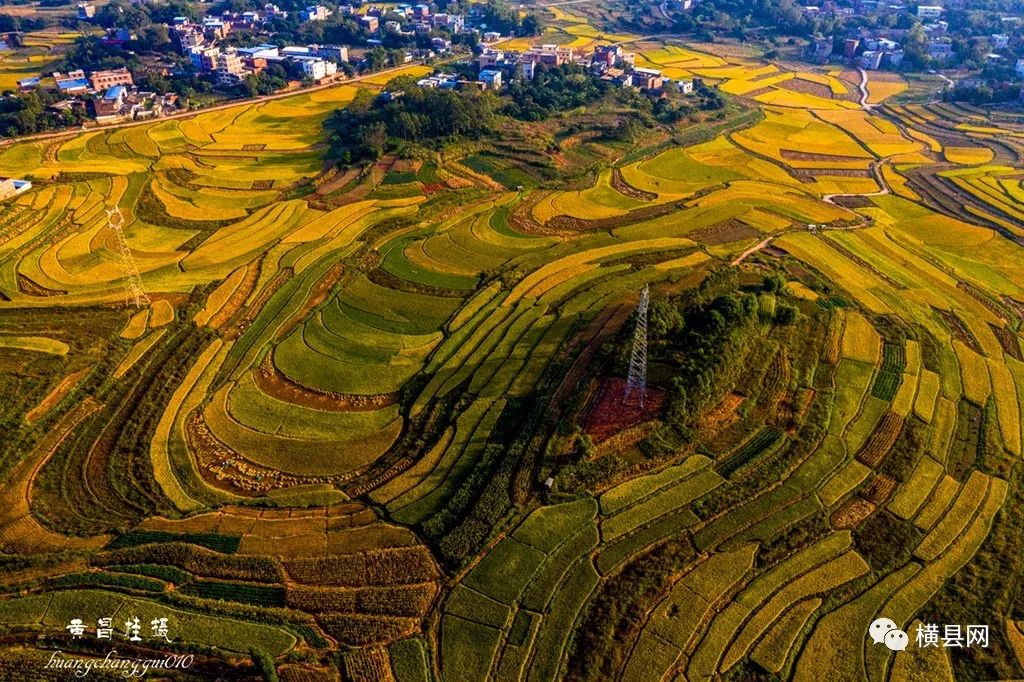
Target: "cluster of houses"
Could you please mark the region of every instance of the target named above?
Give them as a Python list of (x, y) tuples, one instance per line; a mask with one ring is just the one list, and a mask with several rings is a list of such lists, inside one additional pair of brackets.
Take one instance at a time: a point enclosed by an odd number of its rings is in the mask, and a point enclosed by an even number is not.
[[(126, 119), (142, 119), (160, 116), (169, 111), (175, 110), (177, 105), (177, 95), (141, 91), (135, 86), (131, 72), (124, 68), (93, 71), (87, 74), (83, 69), (64, 73), (54, 72), (52, 76), (58, 90), (65, 98), (50, 106), (58, 111), (84, 107), (98, 122), (108, 122)], [(34, 89), (40, 85), (40, 79), (36, 77), (17, 82), (22, 91)]]
[[(218, 84), (229, 87), (237, 84), (250, 74), (258, 74), (270, 63), (286, 61), (300, 65), (303, 76), (319, 83), (335, 75), (339, 65), (349, 61), (348, 47), (335, 45), (288, 46), (280, 48), (267, 44), (244, 48), (222, 48), (218, 45), (233, 30), (241, 28), (251, 31), (261, 23), (269, 22), (273, 17), (284, 15), (275, 4), (266, 4), (262, 12), (225, 13), (218, 17), (207, 17), (197, 23), (185, 17), (175, 17), (171, 29), (182, 53), (187, 55), (196, 71), (215, 75)], [(428, 5), (399, 4), (395, 6), (368, 6), (362, 14), (349, 4), (337, 8), (338, 13), (351, 16), (370, 34), (396, 33), (411, 36), (442, 29), (454, 34), (465, 30), (465, 16), (460, 14), (432, 13)], [(335, 12), (322, 5), (310, 5), (300, 12), (302, 21), (324, 21)], [(415, 56), (426, 58), (451, 51), (452, 43), (448, 38), (437, 36), (431, 39), (431, 49)], [(370, 45), (381, 45), (382, 39), (372, 38), (367, 41)], [(500, 34), (486, 34), (485, 38), (499, 39)], [(405, 61), (412, 61), (414, 54), (408, 54)]]
[(331, 45), (287, 46), (280, 48), (271, 44), (263, 44), (252, 47), (233, 47), (225, 49), (215, 46), (193, 47), (186, 51), (196, 72), (214, 74), (219, 85), (230, 87), (239, 84), (247, 75), (260, 73), (271, 63), (291, 62), (300, 66), (303, 76), (319, 83), (337, 73), (339, 63), (349, 62), (348, 47)]
[(868, 70), (874, 70), (885, 67), (897, 67), (903, 62), (904, 54), (901, 43), (886, 37), (869, 36), (864, 38), (850, 38), (839, 42), (831, 37), (814, 37), (807, 48), (806, 57), (812, 63), (823, 64), (839, 61)]
[[(412, 5), (402, 3), (392, 7), (372, 5), (358, 18), (360, 24), (369, 34), (382, 32), (399, 33), (410, 36), (419, 33), (427, 33), (435, 29), (443, 29), (453, 34), (462, 32), (466, 27), (466, 17), (460, 14), (432, 13), (429, 5), (422, 4)], [(346, 14), (355, 15), (357, 10), (350, 6), (343, 6), (338, 10)], [(394, 15), (397, 19), (386, 19)]]
[[(642, 91), (661, 92), (672, 83), (684, 95), (693, 92), (694, 82), (690, 80), (673, 80), (665, 77), (660, 70), (634, 67), (635, 55), (625, 51), (618, 45), (598, 46), (590, 56), (576, 53), (573, 48), (549, 44), (544, 44), (521, 52), (501, 50), (493, 47), (484, 47), (475, 60), (478, 73), (476, 84), (483, 89), (500, 90), (509, 79), (518, 76), (531, 80), (535, 77), (537, 65), (551, 67), (567, 64), (577, 64), (588, 68), (604, 80), (624, 88), (635, 88)], [(425, 87), (455, 88), (465, 83), (453, 75), (443, 73), (419, 80), (418, 84)]]
[[(814, 38), (807, 47), (806, 58), (815, 63), (841, 62), (869, 70), (898, 67), (904, 59), (903, 43), (909, 29), (861, 27), (855, 36), (842, 40), (830, 38)], [(953, 39), (949, 34), (949, 23), (942, 18), (949, 9), (963, 9), (961, 0), (947, 0), (945, 5), (917, 5), (913, 7), (914, 16), (920, 21), (926, 40), (926, 47), (929, 58), (939, 66), (947, 65), (954, 58)], [(805, 14), (832, 16), (880, 15), (904, 12), (908, 9), (904, 4), (889, 4), (872, 0), (854, 0), (851, 6), (840, 7), (830, 0), (819, 6), (815, 5), (802, 7)], [(1003, 17), (1006, 32), (994, 33), (987, 38), (991, 50), (985, 59), (990, 62), (999, 62), (1005, 58), (1000, 52), (1009, 46), (1011, 32), (1020, 30), (1020, 17)]]

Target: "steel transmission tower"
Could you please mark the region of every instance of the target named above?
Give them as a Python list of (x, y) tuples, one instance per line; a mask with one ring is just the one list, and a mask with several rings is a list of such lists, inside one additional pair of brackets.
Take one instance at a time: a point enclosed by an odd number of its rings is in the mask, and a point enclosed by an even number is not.
[(635, 390), (639, 392), (640, 404), (642, 407), (646, 391), (647, 359), (647, 345), (648, 339), (647, 324), (649, 297), (649, 287), (645, 285), (638, 303), (636, 325), (624, 398), (628, 399)]
[(143, 286), (139, 271), (123, 233), (123, 227), (124, 219), (119, 207), (115, 206), (114, 208), (106, 210), (109, 226), (114, 235), (115, 247), (124, 272), (124, 285), (128, 302), (138, 308), (150, 305), (150, 300)]

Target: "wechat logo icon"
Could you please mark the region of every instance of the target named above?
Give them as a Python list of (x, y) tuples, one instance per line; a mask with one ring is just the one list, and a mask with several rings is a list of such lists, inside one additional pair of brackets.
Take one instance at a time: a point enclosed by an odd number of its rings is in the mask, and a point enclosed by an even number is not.
[(879, 618), (872, 623), (869, 629), (869, 634), (872, 639), (874, 644), (883, 644), (893, 651), (903, 651), (907, 648), (909, 640), (908, 635), (903, 631), (898, 628), (895, 622), (887, 618)]

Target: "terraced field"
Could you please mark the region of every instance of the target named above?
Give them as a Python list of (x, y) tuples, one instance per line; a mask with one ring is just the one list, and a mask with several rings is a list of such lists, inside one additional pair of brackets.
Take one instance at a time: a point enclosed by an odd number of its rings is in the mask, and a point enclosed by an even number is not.
[[(356, 93), (346, 86), (140, 126), (7, 146), (0, 151), (0, 175), (30, 176), (34, 190), (0, 207), (0, 375), (4, 394), (0, 530), (5, 567), (0, 604), (6, 657), (32, 657), (33, 646), (68, 647), (67, 619), (129, 613), (170, 619), (176, 648), (198, 653), (204, 668), (241, 676), (270, 661), (283, 679), (477, 680), (840, 679), (1009, 678), (1023, 675), (1015, 603), (1024, 532), (1019, 523), (1024, 301), (1021, 123), (944, 105), (886, 105), (896, 85), (871, 88), (873, 108), (860, 108), (850, 74), (794, 71), (672, 44), (637, 41), (638, 63), (709, 79), (754, 111), (700, 138), (604, 152), (615, 159), (586, 183), (523, 182), (481, 150), (414, 161), (387, 157), (366, 168), (340, 169), (325, 161), (320, 123)], [(597, 409), (623, 371), (613, 349), (628, 342), (638, 292), (650, 285), (655, 308), (704, 304), (721, 281), (732, 281), (755, 342), (729, 349), (732, 368), (682, 429), (658, 405), (613, 419)], [(932, 658), (872, 649), (866, 627), (881, 614), (909, 629), (912, 622), (992, 623), (992, 645), (983, 658), (943, 650)], [(125, 304), (128, 274), (106, 211), (116, 205), (148, 305)], [(662, 357), (652, 346), (651, 397), (671, 394), (687, 357)], [(580, 45), (613, 40), (567, 12), (560, 27)]]

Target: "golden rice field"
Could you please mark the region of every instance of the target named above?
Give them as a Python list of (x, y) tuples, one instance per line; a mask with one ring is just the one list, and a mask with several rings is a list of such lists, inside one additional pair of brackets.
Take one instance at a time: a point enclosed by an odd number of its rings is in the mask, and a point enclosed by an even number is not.
[[(0, 581), (0, 622), (13, 631), (0, 659), (34, 665), (51, 654), (32, 645), (63, 645), (67, 619), (109, 611), (172, 618), (176, 645), (234, 673), (251, 673), (250, 648), (283, 679), (472, 680), (1010, 679), (1024, 676), (1024, 650), (1015, 595), (1022, 575), (1021, 487), (1024, 291), (1024, 194), (1020, 148), (1000, 142), (1020, 127), (997, 119), (963, 125), (976, 113), (928, 105), (860, 107), (841, 72), (792, 72), (748, 58), (715, 56), (698, 48), (636, 40), (637, 64), (712, 80), (758, 114), (684, 144), (636, 145), (581, 183), (499, 190), (501, 169), (445, 158), (383, 159), (367, 169), (338, 169), (325, 160), (321, 122), (357, 92), (349, 85), (141, 125), (8, 145), (0, 150), (0, 174), (31, 178), (34, 189), (0, 206), (0, 354), (6, 411), (0, 490), (0, 543), (11, 568)], [(634, 305), (645, 286), (656, 303), (695, 296), (734, 275), (737, 293), (757, 292), (750, 344), (684, 439), (657, 408), (606, 438), (590, 438), (588, 418), (620, 361), (608, 350), (629, 341)], [(866, 628), (882, 615), (910, 632), (916, 622), (992, 623), (985, 657), (944, 649), (896, 653), (870, 644)], [(577, 48), (614, 40), (571, 12), (571, 6), (547, 8)], [(667, 391), (675, 368), (651, 363), (651, 386)], [(893, 96), (903, 83), (880, 81), (868, 89), (874, 101)], [(107, 210), (121, 210), (127, 261)], [(127, 302), (138, 284), (146, 300), (138, 307)]]

